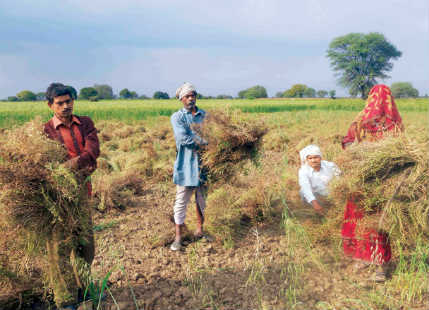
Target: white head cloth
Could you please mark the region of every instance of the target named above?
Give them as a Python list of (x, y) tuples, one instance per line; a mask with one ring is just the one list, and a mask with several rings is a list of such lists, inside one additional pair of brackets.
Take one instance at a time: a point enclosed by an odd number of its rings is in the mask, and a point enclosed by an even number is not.
[(180, 100), (185, 96), (191, 92), (196, 92), (196, 91), (195, 87), (191, 84), (187, 82), (186, 82), (176, 90), (176, 98), (178, 98)]
[(301, 161), (301, 165), (305, 165), (306, 164), (307, 156), (312, 155), (317, 155), (321, 157), (322, 157), (322, 154), (320, 148), (316, 145), (308, 145), (299, 152), (300, 157)]

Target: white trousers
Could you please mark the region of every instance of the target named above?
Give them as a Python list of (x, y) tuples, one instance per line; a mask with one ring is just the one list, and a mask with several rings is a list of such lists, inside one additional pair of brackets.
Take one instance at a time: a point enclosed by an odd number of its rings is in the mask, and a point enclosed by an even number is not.
[(187, 206), (190, 200), (192, 194), (195, 190), (195, 199), (198, 211), (204, 219), (204, 211), (206, 207), (205, 197), (206, 195), (206, 191), (204, 186), (194, 187), (188, 187), (177, 185), (176, 190), (176, 194), (175, 203), (173, 208), (174, 212), (174, 217), (175, 223), (181, 225), (185, 222)]

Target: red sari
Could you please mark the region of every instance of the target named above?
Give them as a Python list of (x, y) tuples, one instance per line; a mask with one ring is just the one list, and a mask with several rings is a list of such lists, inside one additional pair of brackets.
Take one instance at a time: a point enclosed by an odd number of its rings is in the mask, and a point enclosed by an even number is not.
[(360, 142), (366, 139), (373, 141), (383, 137), (383, 133), (388, 131), (396, 133), (403, 130), (402, 120), (397, 108), (393, 97), (389, 88), (385, 85), (380, 84), (374, 86), (369, 93), (366, 106), (357, 116), (349, 128), (347, 135), (343, 137), (342, 144), (343, 149), (344, 149), (355, 141)]
[(364, 211), (358, 207), (354, 200), (348, 200), (344, 215), (344, 221), (342, 227), (343, 249), (345, 255), (350, 256), (355, 259), (371, 262), (380, 265), (389, 261), (391, 257), (391, 249), (387, 233), (380, 231), (372, 227), (367, 228), (364, 234), (357, 236), (356, 231), (357, 222), (364, 217)]
[[(360, 142), (365, 139), (372, 141), (383, 138), (383, 133), (388, 131), (397, 132), (403, 130), (402, 120), (398, 111), (390, 90), (387, 86), (379, 84), (373, 87), (370, 92), (364, 110), (360, 112), (349, 128), (347, 135), (343, 139), (342, 144), (343, 150), (356, 140)], [(347, 202), (344, 214), (344, 221), (342, 227), (343, 249), (345, 255), (350, 256), (355, 259), (362, 260), (380, 265), (388, 262), (391, 258), (391, 249), (388, 236), (385, 232), (380, 231), (375, 227), (367, 227), (361, 236), (357, 236), (356, 229), (357, 224), (364, 216), (364, 210), (359, 207), (358, 201), (350, 198)]]

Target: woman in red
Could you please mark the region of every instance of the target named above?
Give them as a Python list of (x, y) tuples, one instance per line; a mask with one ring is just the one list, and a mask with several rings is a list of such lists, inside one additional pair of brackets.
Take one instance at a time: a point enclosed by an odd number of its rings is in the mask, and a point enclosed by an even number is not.
[[(343, 149), (354, 143), (358, 143), (362, 141), (375, 141), (382, 138), (388, 132), (396, 134), (404, 130), (401, 118), (390, 90), (387, 86), (380, 84), (374, 86), (370, 91), (365, 108), (358, 115), (352, 123), (347, 134), (342, 141), (342, 145)], [(357, 236), (356, 229), (358, 223), (365, 215), (363, 209), (359, 207), (359, 200), (357, 199), (349, 199), (346, 205), (342, 229), (343, 247), (345, 255), (350, 256), (354, 259), (367, 264), (372, 263), (379, 266), (376, 272), (375, 281), (385, 281), (385, 275), (383, 265), (389, 261), (391, 257), (391, 250), (388, 235), (384, 232), (380, 231), (375, 227), (367, 227), (362, 235)]]

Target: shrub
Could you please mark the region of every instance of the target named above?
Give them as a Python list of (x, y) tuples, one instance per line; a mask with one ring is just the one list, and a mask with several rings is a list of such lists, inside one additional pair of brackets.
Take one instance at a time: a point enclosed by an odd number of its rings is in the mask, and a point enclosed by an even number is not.
[(92, 97), (96, 97), (98, 94), (96, 89), (92, 87), (85, 87), (80, 90), (79, 99), (87, 100), (91, 98)]
[(17, 97), (19, 101), (36, 101), (37, 97), (34, 93), (28, 90), (24, 90), (20, 92), (15, 96)]
[(391, 87), (392, 95), (396, 98), (418, 97), (419, 93), (418, 90), (413, 87), (411, 83), (407, 82), (395, 82), (397, 83), (392, 83)]
[(153, 99), (168, 99), (170, 98), (168, 94), (168, 93), (160, 91), (156, 91), (153, 96)]
[(258, 98), (267, 98), (267, 92), (264, 86), (257, 85), (244, 90), (243, 90), (238, 93), (238, 97), (241, 98), (251, 99)]

